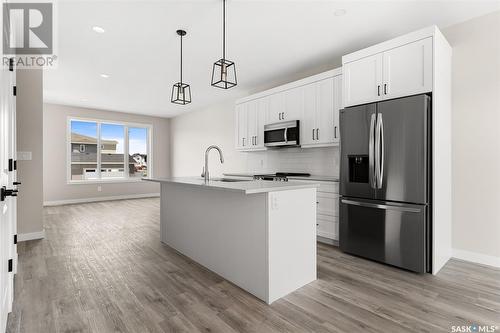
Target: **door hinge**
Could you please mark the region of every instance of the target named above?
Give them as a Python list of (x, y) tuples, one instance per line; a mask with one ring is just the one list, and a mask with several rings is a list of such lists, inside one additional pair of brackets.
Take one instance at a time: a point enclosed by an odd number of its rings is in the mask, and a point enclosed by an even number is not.
[(13, 270), (13, 261), (14, 260), (10, 259), (8, 261), (8, 272), (12, 272)]
[(14, 161), (13, 159), (9, 159), (8, 162), (8, 171), (10, 172), (14, 170)]
[(14, 70), (14, 58), (9, 58), (9, 71), (13, 72)]
[(15, 234), (14, 237), (14, 244), (17, 244), (17, 234)]
[(13, 86), (13, 95), (16, 96), (17, 96), (17, 87), (15, 86)]

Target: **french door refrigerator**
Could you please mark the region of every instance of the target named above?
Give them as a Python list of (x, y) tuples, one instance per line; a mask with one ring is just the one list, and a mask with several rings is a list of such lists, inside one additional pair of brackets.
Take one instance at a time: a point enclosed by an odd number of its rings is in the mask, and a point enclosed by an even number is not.
[(431, 185), (430, 159), (431, 101), (429, 95), (419, 95), (347, 108), (340, 111), (341, 144), (339, 245), (342, 251), (420, 273), (429, 272), (431, 268), (430, 223)]

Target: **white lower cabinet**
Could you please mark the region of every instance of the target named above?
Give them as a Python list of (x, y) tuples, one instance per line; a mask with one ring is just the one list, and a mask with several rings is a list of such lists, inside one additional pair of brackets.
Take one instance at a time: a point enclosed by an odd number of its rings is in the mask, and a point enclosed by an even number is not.
[(321, 215), (317, 215), (317, 236), (333, 240), (338, 241), (338, 217), (326, 216)]
[[(338, 241), (338, 227), (339, 205), (339, 201), (338, 186), (322, 186), (321, 185), (317, 192), (317, 235), (326, 238)], [(336, 193), (332, 192), (336, 190)]]
[(301, 180), (291, 179), (290, 181), (319, 183), (320, 187), (318, 188), (316, 197), (317, 207), (316, 211), (317, 217), (316, 223), (317, 225), (317, 236), (334, 241), (339, 241), (339, 182), (321, 181)]

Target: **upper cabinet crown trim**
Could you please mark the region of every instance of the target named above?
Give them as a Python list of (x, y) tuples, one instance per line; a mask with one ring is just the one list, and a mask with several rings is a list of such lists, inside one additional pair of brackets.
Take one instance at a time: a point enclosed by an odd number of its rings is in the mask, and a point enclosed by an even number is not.
[(438, 34), (441, 35), (440, 31), (436, 25), (433, 25), (398, 37), (397, 37), (363, 49), (349, 54), (342, 57), (342, 63), (344, 64), (358, 60), (379, 53), (417, 41), (423, 39), (430, 37), (433, 37)]
[(341, 67), (331, 70), (315, 75), (311, 76), (289, 83), (254, 94), (237, 100), (236, 104), (246, 103), (252, 100), (268, 96), (302, 86), (329, 78), (337, 76), (342, 74), (342, 68)]

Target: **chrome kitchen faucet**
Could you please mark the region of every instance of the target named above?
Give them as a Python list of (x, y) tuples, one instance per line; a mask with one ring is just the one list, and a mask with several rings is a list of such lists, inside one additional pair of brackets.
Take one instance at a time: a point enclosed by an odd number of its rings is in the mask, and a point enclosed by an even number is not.
[(215, 149), (219, 152), (220, 160), (221, 163), (224, 163), (224, 159), (223, 156), (222, 151), (218, 146), (212, 145), (208, 147), (205, 152), (205, 165), (202, 172), (201, 177), (203, 177), (206, 185), (209, 182), (210, 178), (209, 174), (208, 161), (208, 157), (210, 150)]

